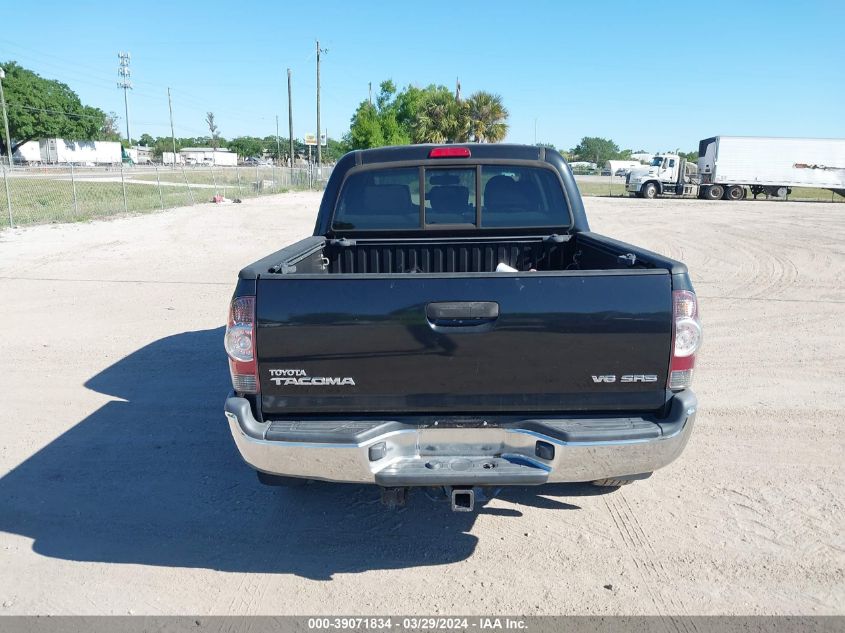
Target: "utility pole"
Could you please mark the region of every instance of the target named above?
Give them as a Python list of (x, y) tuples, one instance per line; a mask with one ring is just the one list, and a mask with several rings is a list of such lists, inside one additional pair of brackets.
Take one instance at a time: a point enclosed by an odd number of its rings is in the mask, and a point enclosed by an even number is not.
[(368, 83), (369, 95), (368, 100), (370, 105), (372, 105), (372, 82), (370, 82)]
[(319, 44), (319, 39), (316, 42), (316, 100), (317, 146), (316, 155), (317, 173), (318, 179), (321, 174), (321, 129), (320, 106), (320, 56), (321, 52)]
[(173, 120), (172, 103), (170, 87), (167, 88), (170, 119), (171, 133), (173, 153), (173, 169), (177, 168), (176, 167), (176, 145), (174, 127)]
[(122, 88), (124, 92), (127, 143), (131, 147), (131, 139), (128, 100), (128, 90), (133, 88), (130, 78), (131, 74), (130, 65), (131, 57), (129, 52), (120, 52), (118, 56), (119, 60), (118, 74), (120, 79), (117, 83), (118, 88)]
[(292, 106), (291, 69), (287, 69), (288, 92), (289, 138), (289, 153), (290, 167), (293, 168), (294, 164), (294, 146), (293, 127)]
[[(5, 138), (6, 150), (10, 172), (13, 168), (12, 153), (12, 142), (10, 137), (7, 113), (5, 99), (2, 86), (2, 81), (5, 77), (5, 70), (0, 66), (0, 102), (2, 105), (5, 133)], [(8, 175), (4, 169), (3, 177), (6, 195), (9, 221), (9, 226), (11, 229), (14, 225), (11, 196), (8, 179)]]
[(276, 130), (277, 152), (277, 158), (280, 166), (282, 160), (280, 147), (279, 128), (279, 118), (277, 114), (275, 118), (276, 120)]
[[(12, 142), (10, 135), (9, 128), (6, 104), (2, 84), (2, 80), (5, 79), (5, 70), (0, 66), (0, 104), (2, 105), (2, 109), (5, 133), (5, 140), (7, 157), (10, 170), (13, 169), (12, 150), (11, 146)], [(9, 208), (11, 212), (11, 204)]]

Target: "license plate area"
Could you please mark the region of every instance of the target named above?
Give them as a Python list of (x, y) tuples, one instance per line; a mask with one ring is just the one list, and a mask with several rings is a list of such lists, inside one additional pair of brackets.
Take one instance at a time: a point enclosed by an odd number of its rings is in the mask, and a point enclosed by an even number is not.
[(466, 426), (464, 427), (419, 429), (417, 436), (417, 452), (420, 457), (466, 456), (489, 457), (499, 456), (506, 451), (506, 435), (504, 429), (493, 427)]

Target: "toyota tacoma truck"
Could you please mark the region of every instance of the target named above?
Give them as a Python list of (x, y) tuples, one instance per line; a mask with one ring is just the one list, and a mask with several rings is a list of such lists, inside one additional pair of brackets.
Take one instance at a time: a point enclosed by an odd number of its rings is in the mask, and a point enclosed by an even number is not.
[(231, 302), (225, 337), (233, 390), (225, 403), (225, 414), (239, 452), (264, 483), (276, 484), (306, 479), (376, 484), (389, 504), (402, 504), (410, 487), (436, 487), (447, 491), (454, 510), (472, 510), (477, 492), (512, 485), (583, 482), (613, 487), (644, 478), (679, 457), (692, 431), (698, 402), (690, 388), (701, 332), (696, 297), (684, 264), (591, 231), (572, 172), (559, 152), (536, 146), (470, 144), (401, 146), (350, 152), (338, 162), (327, 183), (313, 234), (242, 269)]

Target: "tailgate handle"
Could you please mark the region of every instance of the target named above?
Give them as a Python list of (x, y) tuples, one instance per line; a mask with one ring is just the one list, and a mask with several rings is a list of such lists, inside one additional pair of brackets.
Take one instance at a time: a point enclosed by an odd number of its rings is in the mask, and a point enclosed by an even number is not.
[(434, 302), (426, 305), (426, 317), (433, 326), (442, 327), (452, 329), (477, 327), (492, 323), (499, 317), (499, 306), (497, 302), (475, 301), (466, 302)]

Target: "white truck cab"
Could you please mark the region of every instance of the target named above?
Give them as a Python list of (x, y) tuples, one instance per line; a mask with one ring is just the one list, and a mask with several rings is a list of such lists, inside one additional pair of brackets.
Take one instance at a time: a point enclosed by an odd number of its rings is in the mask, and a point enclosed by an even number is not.
[(698, 191), (694, 181), (697, 174), (697, 167), (676, 154), (656, 154), (649, 165), (632, 169), (626, 179), (626, 191), (639, 197), (653, 198), (660, 194), (681, 195), (697, 195)]

